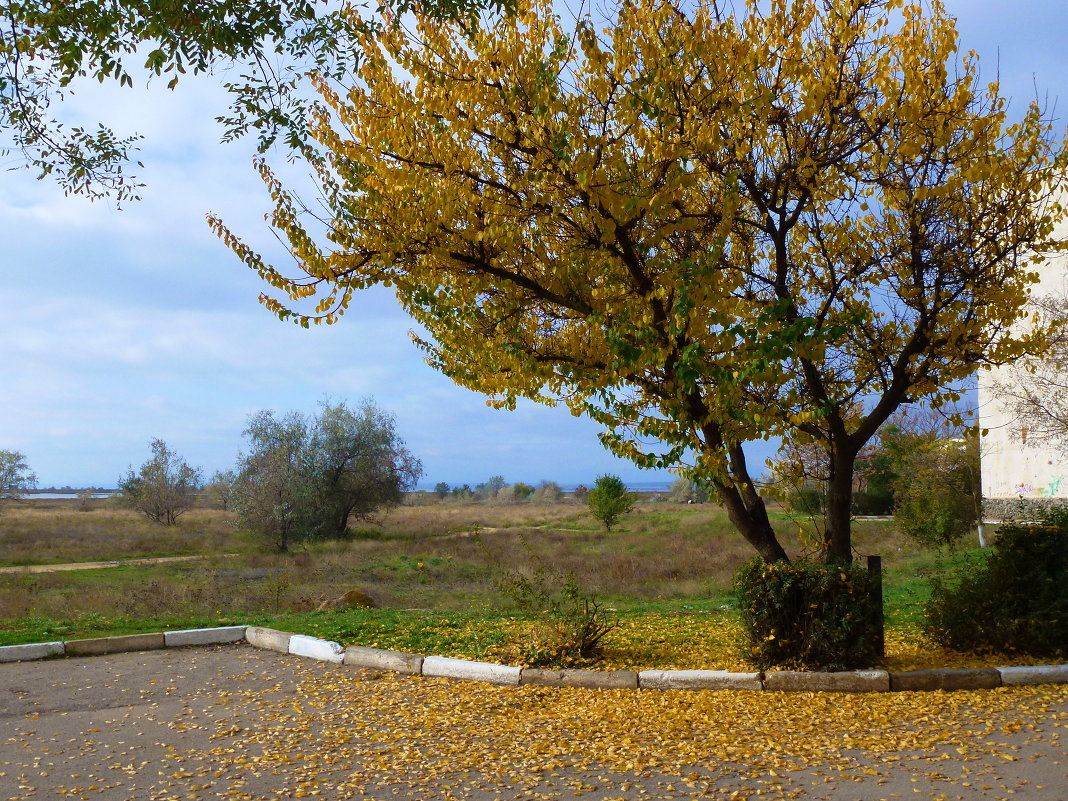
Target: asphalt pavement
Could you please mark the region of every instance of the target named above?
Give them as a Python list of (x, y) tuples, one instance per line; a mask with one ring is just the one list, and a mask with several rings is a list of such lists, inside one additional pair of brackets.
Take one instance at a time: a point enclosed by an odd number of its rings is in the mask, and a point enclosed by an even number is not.
[(824, 694), (519, 688), (380, 674), (237, 645), (0, 664), (0, 797), (16, 801), (69, 798), (99, 801), (322, 798), (421, 799), (546, 799), (604, 801), (649, 799), (926, 799), (1068, 801), (1068, 687), (1044, 686), (955, 693), (901, 693), (852, 696)]

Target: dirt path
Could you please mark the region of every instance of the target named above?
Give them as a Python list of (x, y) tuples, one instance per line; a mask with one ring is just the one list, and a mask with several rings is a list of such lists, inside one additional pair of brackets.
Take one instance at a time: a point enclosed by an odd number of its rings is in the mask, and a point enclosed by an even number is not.
[(766, 798), (835, 801), (907, 799), (1064, 801), (1068, 775), (1068, 687), (1004, 688), (995, 691), (845, 695), (799, 693), (608, 691), (512, 688), (361, 671), (242, 646), (230, 646), (0, 665), (0, 798), (29, 801), (66, 797), (94, 801), (162, 801), (228, 799), (259, 801), (304, 797), (377, 799), (603, 801)]
[(200, 560), (217, 556), (232, 557), (238, 554), (199, 554), (185, 556), (142, 558), (86, 562), (0, 567), (0, 574), (29, 574), (61, 572), (143, 565), (152, 565)]

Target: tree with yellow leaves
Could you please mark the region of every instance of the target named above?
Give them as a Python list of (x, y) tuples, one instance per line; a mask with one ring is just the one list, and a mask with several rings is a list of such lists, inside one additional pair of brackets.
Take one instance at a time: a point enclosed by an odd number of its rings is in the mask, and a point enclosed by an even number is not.
[(957, 399), (956, 386), (983, 362), (1005, 362), (1036, 348), (1040, 337), (1013, 335), (1034, 276), (1034, 246), (1047, 240), (1064, 211), (1055, 199), (1064, 179), (1066, 153), (1037, 104), (1012, 123), (996, 85), (982, 86), (975, 55), (958, 56), (955, 24), (938, 0), (751, 0), (737, 15), (715, 0), (685, 8), (663, 0), (627, 0), (602, 32), (587, 18), (567, 32), (546, 0), (529, 0), (511, 16), (483, 29), (416, 18), (360, 35), (367, 60), (354, 87), (318, 83), (328, 111), (318, 118), (316, 168), (329, 217), (323, 242), (304, 223), (304, 206), (260, 164), (276, 205), (270, 222), (286, 238), (303, 274), (293, 278), (271, 266), (215, 218), (211, 224), (240, 258), (286, 297), (262, 297), (277, 316), (304, 324), (336, 321), (355, 291), (375, 283), (393, 287), (401, 304), (433, 337), (417, 340), (434, 367), (505, 408), (521, 397), (565, 405), (604, 424), (604, 445), (643, 467), (671, 467), (713, 489), (741, 533), (768, 561), (786, 558), (754, 482), (743, 443), (776, 436), (818, 443), (828, 454), (827, 523), (820, 547), (826, 559), (850, 561), (850, 483), (859, 451), (901, 404), (923, 399), (936, 406)]

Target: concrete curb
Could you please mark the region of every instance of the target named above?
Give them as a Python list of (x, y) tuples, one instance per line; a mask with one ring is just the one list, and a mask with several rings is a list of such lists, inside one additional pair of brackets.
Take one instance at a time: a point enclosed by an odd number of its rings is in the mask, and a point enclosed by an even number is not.
[(293, 634), (289, 641), (289, 653), (295, 655), (338, 664), (343, 662), (344, 650), (339, 643), (320, 639), (305, 635)]
[(917, 691), (990, 689), (1002, 686), (1001, 672), (996, 668), (976, 668), (972, 669), (932, 669), (890, 673), (891, 691)]
[(0, 646), (0, 663), (38, 660), (54, 656), (62, 656), (65, 652), (64, 642), (55, 642), (39, 643), (20, 645)]
[(638, 673), (639, 687), (643, 689), (672, 690), (762, 690), (763, 686), (760, 672), (738, 673), (714, 670), (648, 670)]
[(764, 674), (764, 686), (765, 690), (795, 692), (846, 692), (853, 693), (876, 692), (888, 692), (891, 688), (890, 673), (884, 670), (868, 670), (866, 671), (819, 672), (787, 671), (769, 671)]
[(777, 692), (846, 692), (850, 693), (989, 689), (1005, 686), (1068, 684), (1068, 664), (988, 668), (935, 669), (893, 672), (882, 670), (827, 672), (775, 671), (745, 673), (711, 670), (681, 670), (611, 671), (525, 668), (437, 656), (429, 656), (361, 646), (342, 647), (338, 642), (256, 626), (228, 626), (75, 640), (0, 646), (0, 663), (23, 662), (63, 656), (87, 656), (178, 647), (230, 644), (244, 640), (252, 646), (322, 661), (375, 670), (483, 682), (507, 686), (574, 687), (608, 689), (689, 690), (759, 690)]
[(165, 645), (165, 635), (161, 632), (156, 633), (140, 634), (73, 640), (65, 642), (65, 654), (71, 656), (81, 656), (104, 655), (114, 653), (163, 649)]
[(246, 626), (228, 626), (200, 629), (190, 629), (164, 632), (165, 647), (177, 647), (232, 643), (244, 640), (246, 636)]
[(249, 644), (260, 648), (276, 651), (289, 654), (290, 641), (294, 634), (263, 627), (251, 626), (246, 628), (245, 639)]
[(552, 687), (573, 687), (611, 689), (637, 689), (639, 685), (638, 673), (628, 670), (604, 671), (591, 670), (522, 668), (519, 684)]
[(359, 646), (350, 646), (345, 649), (343, 660), (344, 664), (352, 666), (382, 671), (389, 671), (410, 674), (421, 674), (424, 659), (423, 655)]
[(472, 680), (508, 686), (519, 686), (522, 668), (484, 662), (472, 661), (436, 656), (424, 657), (422, 665), (422, 675), (426, 676)]
[(1068, 684), (1068, 665), (1054, 665), (1050, 666), (1024, 666), (996, 668), (1001, 676), (1001, 682), (1003, 686), (1033, 685), (1049, 683)]

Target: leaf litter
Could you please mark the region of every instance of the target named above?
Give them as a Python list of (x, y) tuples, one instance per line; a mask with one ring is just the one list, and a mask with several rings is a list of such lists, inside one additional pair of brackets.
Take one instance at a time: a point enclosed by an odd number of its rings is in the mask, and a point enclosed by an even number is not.
[[(212, 746), (196, 752), (172, 752), (172, 772), (151, 797), (156, 801), (198, 798), (255, 799), (267, 798), (562, 799), (723, 798), (835, 798), (836, 784), (873, 781), (874, 792), (905, 772), (917, 793), (922, 786), (931, 798), (1012, 798), (1029, 780), (1001, 778), (1000, 766), (1022, 759), (1045, 759), (1049, 769), (1068, 777), (1068, 758), (1060, 741), (1068, 722), (1068, 687), (1020, 687), (964, 692), (862, 694), (600, 690), (497, 686), (300, 664), (298, 684), (283, 698), (250, 682), (216, 700), (221, 707), (255, 718), (255, 725), (238, 725), (226, 714), (213, 720)], [(171, 725), (198, 725), (186, 718)], [(945, 782), (945, 794), (933, 789)]]

